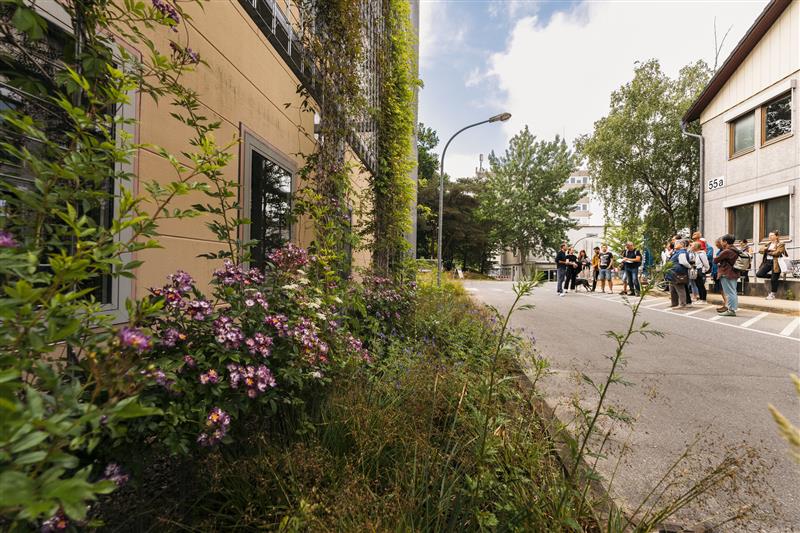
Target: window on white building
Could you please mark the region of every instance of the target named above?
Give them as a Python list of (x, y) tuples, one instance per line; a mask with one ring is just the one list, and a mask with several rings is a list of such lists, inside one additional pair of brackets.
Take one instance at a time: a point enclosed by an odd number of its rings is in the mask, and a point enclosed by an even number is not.
[(753, 240), (754, 203), (753, 203), (733, 207), (728, 210), (729, 216), (729, 233), (733, 234), (736, 240), (740, 240), (744, 239)]
[(762, 202), (761, 207), (760, 236), (762, 240), (767, 238), (768, 234), (773, 231), (777, 231), (782, 236), (789, 236), (789, 225), (790, 196), (781, 196), (783, 197), (773, 198)]
[(791, 93), (788, 93), (768, 103), (761, 108), (762, 125), (761, 130), (761, 140), (762, 144), (778, 139), (791, 133), (792, 129), (792, 106)]
[(753, 149), (755, 140), (754, 121), (755, 114), (752, 112), (741, 117), (730, 123), (730, 156), (736, 156)]

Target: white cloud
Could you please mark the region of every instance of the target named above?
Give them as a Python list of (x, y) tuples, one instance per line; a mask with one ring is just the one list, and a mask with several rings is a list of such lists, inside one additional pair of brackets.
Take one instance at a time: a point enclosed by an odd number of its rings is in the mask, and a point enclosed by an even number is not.
[(498, 88), (504, 95), (504, 108), (514, 116), (504, 127), (509, 137), (528, 124), (536, 135), (551, 137), (555, 134), (565, 135), (568, 141), (579, 134), (591, 132), (594, 121), (607, 114), (610, 93), (631, 78), (635, 62), (658, 57), (665, 72), (674, 77), (681, 66), (699, 59), (713, 63), (714, 47), (714, 17), (720, 38), (732, 26), (721, 57), (721, 63), (764, 7), (765, 1), (737, 2), (587, 2), (568, 13), (556, 13), (546, 25), (539, 26), (535, 17), (523, 18), (513, 28), (505, 51), (492, 55), (489, 61), (489, 74), (495, 78)]
[(461, 46), (464, 42), (467, 31), (467, 26), (456, 21), (455, 14), (448, 7), (446, 2), (431, 0), (422, 0), (419, 5), (420, 9), (419, 48), (420, 61), (423, 66), (429, 66), (433, 63), (434, 59), (438, 59)]
[[(449, 148), (445, 158), (445, 173), (455, 180), (462, 178), (475, 176), (475, 171), (479, 164), (479, 153), (460, 153)], [(487, 154), (484, 152), (484, 157), (483, 168), (486, 169), (488, 168)], [(458, 142), (457, 138), (454, 143)]]
[(491, 17), (496, 18), (504, 15), (512, 19), (522, 16), (530, 16), (536, 13), (539, 8), (539, 4), (533, 0), (493, 0), (488, 3), (487, 9)]

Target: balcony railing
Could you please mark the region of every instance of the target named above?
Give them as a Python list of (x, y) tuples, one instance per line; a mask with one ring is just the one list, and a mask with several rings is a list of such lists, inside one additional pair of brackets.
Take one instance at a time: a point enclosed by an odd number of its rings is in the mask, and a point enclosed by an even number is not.
[[(306, 52), (295, 28), (302, 28), (303, 22), (287, 15), (280, 7), (276, 0), (238, 0), (264, 35), (308, 91), (311, 97), (319, 101), (321, 97), (320, 85), (322, 81), (313, 59)], [(364, 22), (365, 56), (363, 64), (358, 67), (364, 81), (362, 89), (370, 109), (377, 109), (379, 104), (379, 80), (377, 52), (383, 32), (380, 0), (362, 0), (362, 11), (365, 18)], [(363, 116), (354, 118), (354, 122), (347, 139), (350, 146), (368, 170), (374, 173), (377, 168), (377, 126), (376, 121), (370, 112), (366, 111)]]

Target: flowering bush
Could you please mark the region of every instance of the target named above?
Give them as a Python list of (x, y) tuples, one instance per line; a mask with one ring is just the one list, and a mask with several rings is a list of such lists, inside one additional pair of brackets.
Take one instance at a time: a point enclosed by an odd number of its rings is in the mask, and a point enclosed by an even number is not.
[(200, 292), (189, 274), (180, 271), (170, 276), (165, 286), (152, 289), (151, 304), (163, 306), (163, 312), (137, 329), (125, 328), (119, 332), (120, 343), (141, 354), (140, 379), (144, 381), (143, 401), (162, 410), (165, 415), (156, 420), (147, 420), (139, 429), (145, 436), (154, 431), (159, 440), (175, 452), (187, 453), (197, 445), (210, 446), (231, 440), (237, 421), (248, 415), (277, 412), (283, 404), (295, 404), (342, 364), (371, 360), (363, 342), (342, 328), (342, 302), (324, 287), (310, 280), (305, 269), (315, 267), (315, 258), (292, 243), (270, 254), (268, 269), (249, 268), (228, 260), (213, 274), (210, 297)]
[(389, 336), (414, 334), (414, 320), (417, 286), (414, 281), (394, 280), (384, 277), (365, 273), (360, 284), (351, 284), (347, 294), (351, 320), (349, 325), (353, 332), (358, 334), (365, 340), (381, 341)]

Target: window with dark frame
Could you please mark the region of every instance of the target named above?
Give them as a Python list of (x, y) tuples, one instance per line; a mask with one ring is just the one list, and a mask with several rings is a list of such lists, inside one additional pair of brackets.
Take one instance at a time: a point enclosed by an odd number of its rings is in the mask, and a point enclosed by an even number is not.
[[(33, 118), (50, 138), (63, 146), (67, 141), (63, 133), (67, 119), (66, 114), (47, 98), (52, 89), (47, 78), (40, 72), (48, 72), (51, 77), (66, 64), (73, 64), (74, 38), (70, 34), (54, 25), (50, 25), (44, 38), (31, 42), (28, 54), (22, 57), (15, 53), (12, 45), (0, 46), (0, 110), (13, 109)], [(14, 191), (23, 191), (35, 187), (35, 177), (24, 167), (7, 154), (0, 154), (0, 186), (6, 196), (16, 195)], [(45, 241), (49, 243), (39, 268), (44, 271), (50, 268), (45, 256), (64, 247), (71, 248), (74, 243), (61, 240), (63, 222), (54, 218), (45, 223)], [(95, 278), (91, 283), (93, 296), (104, 305), (113, 304), (113, 279), (109, 274)], [(15, 209), (3, 199), (0, 216), (8, 218), (7, 228), (16, 225), (15, 232), (24, 240), (28, 226), (13, 222), (28, 220), (28, 212)], [(42, 145), (39, 140), (24, 136), (3, 127), (0, 119), (0, 134), (6, 142), (18, 144), (35, 154), (42, 152)], [(113, 217), (114, 201), (107, 200), (88, 207), (84, 213), (105, 227), (109, 227)], [(112, 195), (116, 192), (113, 177), (113, 169), (109, 169), (109, 177), (102, 185), (102, 190)]]
[(744, 239), (753, 240), (754, 203), (732, 207), (728, 209), (729, 217), (729, 232), (734, 235), (736, 240), (740, 240)]
[(755, 113), (751, 112), (738, 118), (730, 123), (730, 143), (729, 150), (730, 156), (738, 155), (754, 148), (755, 142)]
[(792, 102), (791, 93), (788, 93), (762, 106), (761, 111), (762, 124), (761, 129), (761, 143), (764, 144), (782, 137), (792, 132)]
[(761, 204), (760, 239), (765, 240), (771, 231), (778, 231), (780, 235), (784, 237), (789, 236), (790, 232), (789, 224), (790, 200), (790, 196), (783, 196), (763, 201)]
[(252, 259), (255, 266), (263, 266), (269, 253), (282, 246), (290, 240), (291, 222), (290, 218), (292, 173), (288, 170), (254, 147), (250, 146), (251, 155), (250, 160), (250, 239), (256, 241), (252, 249)]

